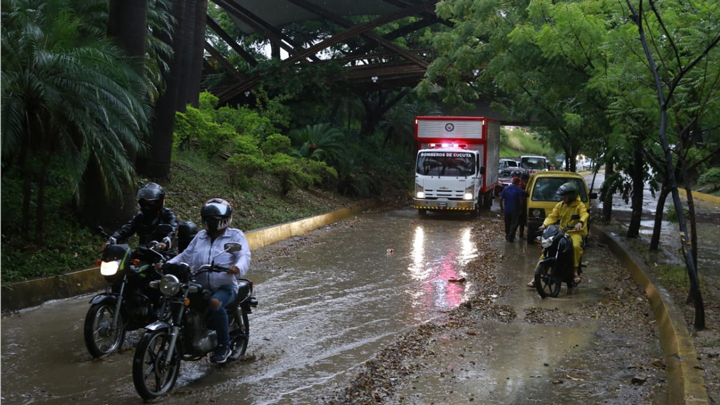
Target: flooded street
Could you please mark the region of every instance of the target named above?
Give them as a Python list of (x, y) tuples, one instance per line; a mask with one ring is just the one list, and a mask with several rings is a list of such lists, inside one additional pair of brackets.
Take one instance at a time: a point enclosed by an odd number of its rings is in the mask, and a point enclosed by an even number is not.
[[(447, 280), (464, 277), (461, 268), (478, 254), (470, 236), (471, 222), (465, 216), (429, 217), (419, 222), (415, 211), (404, 210), (377, 214), (366, 214), (345, 222), (343, 226), (327, 227), (309, 234), (254, 251), (249, 278), (255, 281), (255, 293), (261, 305), (250, 316), (251, 336), (247, 360), (224, 366), (215, 366), (206, 361), (184, 362), (178, 383), (170, 395), (160, 399), (160, 403), (178, 404), (207, 402), (269, 404), (315, 403), (318, 388), (344, 383), (351, 369), (367, 360), (397, 334), (414, 327), (458, 305), (464, 299), (466, 286)], [(51, 303), (2, 320), (2, 402), (10, 404), (47, 403), (137, 403), (141, 401), (134, 389), (130, 372), (134, 346), (139, 338), (138, 333), (128, 333), (124, 351), (96, 361), (92, 360), (83, 343), (82, 326), (90, 295)]]

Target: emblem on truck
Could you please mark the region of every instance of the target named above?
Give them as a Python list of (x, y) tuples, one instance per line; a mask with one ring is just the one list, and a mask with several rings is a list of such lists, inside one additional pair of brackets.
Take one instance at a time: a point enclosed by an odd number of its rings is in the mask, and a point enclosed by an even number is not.
[(454, 129), (454, 124), (451, 123), (447, 123), (445, 126), (445, 130), (448, 132), (452, 132)]

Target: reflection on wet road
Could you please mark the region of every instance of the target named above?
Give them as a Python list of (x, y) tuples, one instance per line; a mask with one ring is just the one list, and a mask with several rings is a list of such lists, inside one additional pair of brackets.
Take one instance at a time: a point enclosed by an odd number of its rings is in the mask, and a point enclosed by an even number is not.
[[(465, 295), (464, 284), (448, 282), (451, 278), (463, 278), (462, 266), (478, 255), (470, 233), (472, 223), (465, 215), (418, 220), (414, 210), (362, 215), (346, 226), (321, 229), (310, 235), (311, 245), (280, 257), (285, 242), (254, 251), (254, 262), (248, 275), (255, 283), (255, 292), (261, 304), (250, 316), (251, 336), (248, 354), (253, 359), (221, 367), (203, 361), (183, 363), (179, 381), (172, 393), (158, 402), (174, 404), (195, 403), (315, 403), (317, 389), (343, 383), (352, 374), (347, 371), (370, 358), (396, 335), (458, 305)], [(48, 304), (2, 321), (2, 403), (140, 403), (130, 376), (132, 354), (138, 335), (129, 333), (127, 345), (132, 348), (98, 361), (92, 361), (83, 344), (82, 323), (89, 305), (87, 296)]]

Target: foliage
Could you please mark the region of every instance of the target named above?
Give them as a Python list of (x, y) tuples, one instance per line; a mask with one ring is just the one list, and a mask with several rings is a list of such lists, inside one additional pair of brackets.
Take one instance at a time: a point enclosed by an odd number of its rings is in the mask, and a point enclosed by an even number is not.
[(295, 158), (283, 153), (277, 153), (269, 157), (268, 165), (269, 171), (280, 180), (281, 189), (280, 191), (283, 196), (287, 195), (292, 188), (306, 188), (314, 184), (320, 184), (323, 180), (323, 176), (329, 175), (337, 178), (337, 173), (334, 168), (329, 167), (323, 162), (319, 162), (311, 160)]
[[(98, 173), (104, 181), (105, 188), (97, 191), (110, 195), (119, 195), (123, 184), (129, 183), (133, 168), (127, 154), (143, 150), (143, 135), (148, 129), (149, 107), (145, 98), (148, 84), (134, 63), (106, 37), (104, 31), (92, 24), (98, 22), (92, 13), (83, 15), (82, 10), (98, 10), (87, 3), (77, 3), (70, 0), (5, 0), (2, 4), (2, 156), (5, 167), (17, 165), (25, 175), (23, 215), (24, 221), (30, 221), (30, 183), (33, 177), (38, 189), (36, 204), (36, 237), (39, 243), (44, 237), (45, 206), (44, 196), (49, 167), (55, 157), (65, 164), (61, 169), (77, 199), (82, 175), (92, 161), (99, 167)], [(30, 167), (28, 157), (43, 163)], [(23, 225), (23, 233), (27, 230), (29, 223)]]
[(709, 170), (701, 175), (698, 179), (698, 185), (703, 186), (702, 192), (712, 192), (716, 190), (720, 189), (720, 167), (714, 167)]
[(325, 162), (331, 164), (340, 162), (344, 156), (346, 149), (343, 140), (343, 135), (341, 131), (327, 123), (309, 125), (304, 128), (293, 131), (291, 135), (297, 145), (299, 144), (298, 152), (300, 156), (310, 159)]

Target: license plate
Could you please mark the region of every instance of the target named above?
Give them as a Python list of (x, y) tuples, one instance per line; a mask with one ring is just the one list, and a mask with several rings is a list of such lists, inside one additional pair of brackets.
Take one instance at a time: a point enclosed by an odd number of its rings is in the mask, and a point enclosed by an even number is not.
[(458, 205), (459, 208), (472, 208), (473, 203), (471, 202), (459, 202)]

